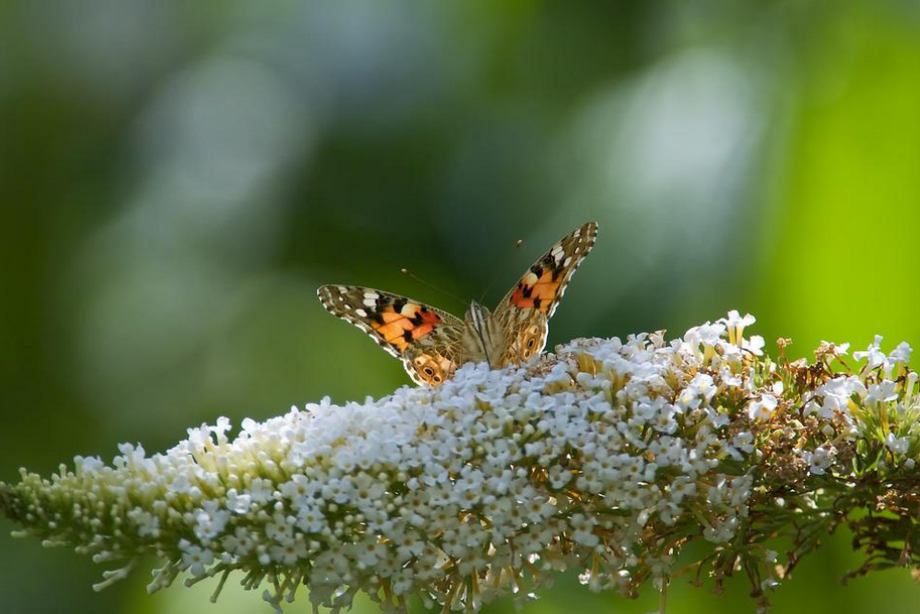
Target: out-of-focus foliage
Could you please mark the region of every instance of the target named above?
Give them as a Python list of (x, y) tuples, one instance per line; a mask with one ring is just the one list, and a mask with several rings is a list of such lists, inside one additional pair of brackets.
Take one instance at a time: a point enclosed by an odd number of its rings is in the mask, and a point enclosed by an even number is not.
[[(873, 333), (919, 345), (916, 232), (920, 225), (920, 8), (902, 0), (815, 2), (508, 3), (251, 2), (196, 3), (93, 0), (78, 3), (0, 2), (0, 413), (0, 479), (12, 479), (19, 464), (44, 474), (72, 455), (106, 453), (120, 441), (137, 441), (156, 451), (183, 437), (185, 427), (222, 416), (263, 418), (329, 393), (337, 401), (385, 393), (407, 381), (398, 364), (353, 329), (324, 313), (313, 292), (321, 282), (351, 282), (383, 287), (462, 313), (464, 306), (398, 274), (403, 265), (455, 295), (495, 301), (544, 246), (588, 218), (600, 221), (600, 238), (552, 321), (550, 345), (581, 335), (610, 335), (663, 327), (676, 331), (733, 307), (758, 313), (760, 335), (793, 337), (792, 357), (825, 339), (869, 342)], [(88, 588), (98, 573), (71, 554), (0, 536), (0, 612), (183, 612), (202, 608), (178, 588), (150, 598), (142, 594), (142, 578), (97, 595)], [(863, 612), (883, 594), (889, 612), (913, 612), (919, 590), (905, 574), (890, 571), (839, 589), (838, 577), (851, 565), (844, 535), (823, 556), (804, 564), (773, 600), (778, 611)], [(655, 594), (631, 603), (614, 595), (587, 595), (565, 584), (529, 609), (545, 614), (580, 606), (644, 612), (654, 608)], [(668, 599), (672, 612), (729, 611), (748, 606), (742, 581), (719, 600), (677, 581)], [(225, 594), (219, 611), (233, 611), (235, 599)]]

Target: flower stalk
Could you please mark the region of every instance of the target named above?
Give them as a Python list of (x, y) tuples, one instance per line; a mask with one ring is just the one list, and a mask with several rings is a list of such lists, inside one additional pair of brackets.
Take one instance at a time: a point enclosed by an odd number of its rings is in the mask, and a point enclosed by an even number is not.
[[(826, 535), (842, 524), (849, 527), (866, 561), (848, 577), (892, 567), (920, 568), (916, 461), (920, 446), (920, 401), (906, 343), (885, 354), (879, 338), (865, 351), (848, 356), (848, 346), (821, 343), (812, 362), (787, 360), (782, 339), (776, 361), (763, 354), (763, 338), (743, 335), (754, 319), (731, 311), (728, 317), (693, 328), (669, 343), (661, 332), (610, 339), (578, 339), (519, 369), (490, 370), (484, 365), (467, 365), (439, 388), (403, 388), (379, 400), (335, 406), (327, 399), (262, 423), (246, 419), (233, 439), (228, 419), (189, 430), (189, 437), (165, 453), (148, 455), (140, 445), (121, 444), (112, 464), (81, 456), (48, 479), (23, 470), (18, 484), (0, 484), (0, 511), (22, 527), (15, 535), (39, 537), (46, 546), (70, 546), (99, 563), (118, 563), (94, 588), (101, 589), (126, 576), (140, 556), (151, 554), (162, 562), (147, 590), (160, 590), (183, 575), (189, 584), (217, 576), (214, 600), (232, 574), (278, 609), (306, 585), (312, 605), (338, 611), (364, 591), (386, 611), (405, 611), (412, 596), (444, 608), (475, 610), (497, 596), (511, 593), (528, 600), (562, 570), (577, 569), (590, 590), (614, 589), (633, 597), (650, 580), (661, 592), (660, 609), (664, 611), (668, 584), (686, 576), (721, 587), (726, 578), (743, 571), (759, 609), (768, 608), (767, 596)], [(708, 544), (696, 561), (677, 560), (690, 541)]]

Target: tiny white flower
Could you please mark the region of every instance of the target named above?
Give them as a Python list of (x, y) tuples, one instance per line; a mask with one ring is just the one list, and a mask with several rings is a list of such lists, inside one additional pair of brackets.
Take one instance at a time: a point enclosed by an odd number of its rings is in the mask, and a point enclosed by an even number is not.
[(754, 443), (754, 436), (749, 432), (745, 431), (741, 431), (734, 436), (732, 440), (732, 445), (742, 451), (749, 454), (754, 451), (753, 441)]
[(777, 398), (770, 394), (763, 394), (760, 399), (750, 403), (748, 410), (748, 415), (751, 420), (761, 421), (770, 419), (778, 404)]
[(906, 454), (909, 448), (910, 440), (906, 437), (898, 437), (894, 435), (894, 433), (889, 432), (885, 439), (885, 443), (892, 454), (898, 455), (902, 455)]
[(836, 457), (836, 448), (830, 445), (826, 445), (817, 448), (812, 451), (803, 451), (802, 456), (803, 460), (808, 464), (810, 473), (817, 475), (824, 475), (826, 471), (832, 464)]
[(849, 404), (853, 395), (863, 399), (867, 393), (866, 387), (858, 377), (841, 375), (823, 384), (816, 389), (816, 393), (823, 398), (821, 409), (822, 417), (829, 418), (833, 416), (836, 411), (845, 414), (849, 414)]
[(911, 346), (905, 342), (901, 342), (889, 355), (888, 357), (891, 361), (904, 363), (909, 362), (912, 351)]
[(206, 569), (214, 560), (214, 553), (209, 549), (200, 547), (189, 542), (183, 539), (179, 541), (179, 546), (182, 551), (182, 557), (183, 565), (187, 567), (193, 576), (198, 577), (204, 575)]
[(875, 335), (874, 341), (868, 347), (866, 351), (858, 351), (853, 353), (853, 357), (857, 360), (861, 360), (866, 359), (868, 368), (873, 369), (885, 364), (887, 356), (880, 350), (880, 346), (883, 339), (882, 335)]
[(881, 403), (893, 401), (897, 398), (896, 383), (885, 378), (880, 384), (870, 384), (868, 388), (868, 392), (866, 396), (866, 401), (870, 403)]
[(818, 351), (835, 357), (839, 357), (847, 355), (851, 343), (836, 344), (823, 340), (820, 343)]
[(733, 344), (740, 347), (743, 342), (743, 332), (745, 328), (756, 322), (756, 318), (750, 314), (746, 314), (742, 317), (737, 310), (729, 310), (727, 318), (722, 319), (729, 333), (729, 343)]
[(756, 356), (762, 356), (765, 342), (762, 336), (756, 335), (742, 341), (741, 348)]

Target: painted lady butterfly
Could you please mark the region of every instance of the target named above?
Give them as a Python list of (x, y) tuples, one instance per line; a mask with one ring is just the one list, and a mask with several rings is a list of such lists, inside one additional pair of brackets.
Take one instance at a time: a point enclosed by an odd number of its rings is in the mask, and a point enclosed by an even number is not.
[(520, 364), (543, 351), (547, 338), (548, 323), (573, 274), (595, 243), (597, 223), (588, 221), (555, 244), (529, 268), (520, 280), (506, 295), (493, 313), (473, 300), (463, 320), (446, 312), (400, 296), (364, 287), (336, 285), (324, 285), (318, 289), (318, 298), (329, 312), (353, 324), (368, 334), (385, 350), (402, 361), (409, 376), (418, 384), (441, 385), (462, 363), (487, 361), (494, 368)]

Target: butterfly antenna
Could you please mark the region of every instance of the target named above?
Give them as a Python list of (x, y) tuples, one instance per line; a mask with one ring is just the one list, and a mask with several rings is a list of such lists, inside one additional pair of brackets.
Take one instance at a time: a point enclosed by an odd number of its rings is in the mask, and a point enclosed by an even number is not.
[[(482, 303), (488, 293), (494, 285), (496, 280), (494, 272), (487, 286), (480, 297), (478, 302)], [(518, 251), (523, 244), (523, 239), (517, 239), (513, 244), (512, 251)]]
[(416, 275), (407, 269), (405, 268), (400, 268), (400, 273), (408, 277), (418, 283), (424, 286), (452, 299), (465, 306), (468, 306), (466, 301), (440, 287), (433, 284)]

